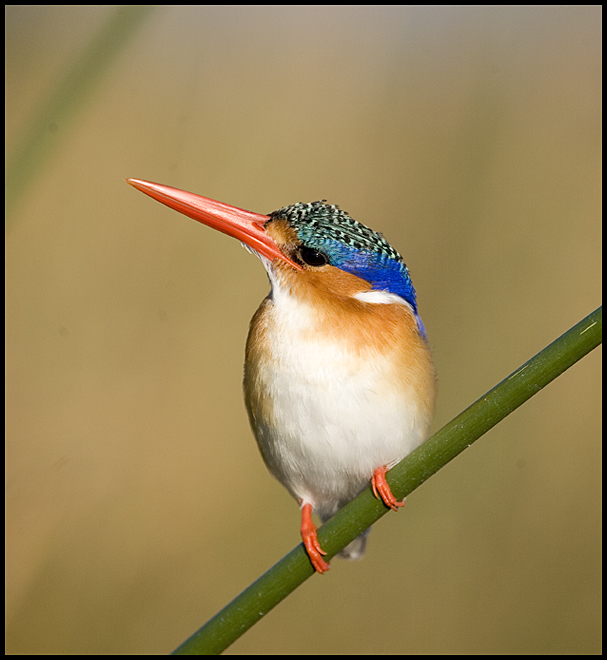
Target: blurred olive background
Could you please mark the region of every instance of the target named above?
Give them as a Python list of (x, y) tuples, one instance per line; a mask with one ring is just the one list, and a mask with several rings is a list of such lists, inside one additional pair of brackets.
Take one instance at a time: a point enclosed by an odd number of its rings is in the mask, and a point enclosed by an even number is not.
[[(158, 7), (145, 15), (126, 43), (117, 45), (80, 101), (57, 122), (44, 109), (110, 20), (126, 8), (111, 6), (7, 6), (6, 11), (7, 166), (41, 127), (45, 151), (31, 158), (10, 215), (6, 246), (7, 621), (9, 654), (163, 654), (170, 651), (299, 542), (298, 506), (266, 472), (250, 432), (241, 394), (242, 358), (249, 319), (269, 288), (262, 266), (235, 241), (171, 211), (124, 184), (125, 177), (148, 178), (263, 213), (294, 202), (328, 199), (386, 236), (409, 264), (441, 379), (435, 430), (600, 304), (601, 11), (599, 6), (218, 6)], [(595, 350), (410, 496), (406, 509), (376, 524), (363, 562), (334, 561), (330, 574), (309, 580), (229, 649), (227, 653), (441, 653), (600, 653), (600, 352)]]

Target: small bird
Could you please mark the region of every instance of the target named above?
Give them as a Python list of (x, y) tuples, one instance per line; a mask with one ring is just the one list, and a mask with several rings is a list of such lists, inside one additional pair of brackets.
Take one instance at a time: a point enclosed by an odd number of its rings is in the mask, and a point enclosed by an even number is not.
[[(436, 375), (424, 327), (418, 312), (415, 290), (403, 258), (381, 235), (351, 218), (345, 211), (325, 201), (292, 204), (264, 216), (171, 187), (137, 179), (127, 179), (128, 183), (156, 200), (208, 226), (236, 238), (264, 264), (272, 289), (252, 318), (245, 350), (244, 395), (250, 422), (265, 464), (274, 477), (285, 486), (301, 507), (301, 536), (314, 569), (321, 574), (329, 569), (312, 520), (313, 511), (325, 522), (371, 483), (374, 494), (395, 511), (405, 503), (396, 500), (386, 480), (386, 472), (427, 439), (436, 398)], [(359, 559), (365, 551), (368, 529), (339, 553), (344, 558)]]

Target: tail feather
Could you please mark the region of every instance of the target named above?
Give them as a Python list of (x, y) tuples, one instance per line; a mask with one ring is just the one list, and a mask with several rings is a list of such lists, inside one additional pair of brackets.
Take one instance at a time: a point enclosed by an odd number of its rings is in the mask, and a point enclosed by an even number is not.
[(352, 560), (358, 560), (362, 558), (365, 552), (368, 535), (370, 531), (370, 527), (344, 548), (338, 555), (341, 558)]

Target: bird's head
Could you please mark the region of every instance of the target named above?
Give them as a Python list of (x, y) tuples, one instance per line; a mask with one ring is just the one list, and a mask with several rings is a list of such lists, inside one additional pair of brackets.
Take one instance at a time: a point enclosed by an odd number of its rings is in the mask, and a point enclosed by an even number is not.
[(202, 223), (238, 239), (262, 259), (274, 286), (277, 282), (315, 287), (323, 290), (374, 302), (394, 302), (399, 300), (409, 305), (417, 318), (422, 334), (423, 327), (417, 313), (416, 293), (402, 256), (378, 233), (353, 219), (337, 206), (322, 201), (292, 204), (267, 215), (261, 215), (178, 189), (137, 179), (127, 179), (129, 184), (160, 202)]

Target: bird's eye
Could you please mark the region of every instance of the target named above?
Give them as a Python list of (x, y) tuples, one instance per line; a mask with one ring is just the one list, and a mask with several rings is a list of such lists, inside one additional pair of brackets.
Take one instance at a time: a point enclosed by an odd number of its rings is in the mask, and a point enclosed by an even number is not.
[(300, 256), (302, 261), (309, 266), (318, 267), (322, 266), (328, 263), (328, 257), (322, 252), (315, 249), (304, 246), (302, 246), (300, 250)]

